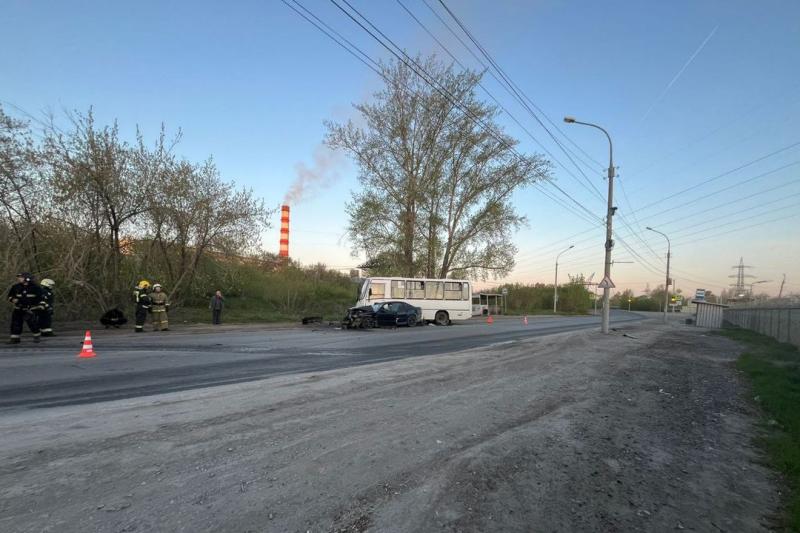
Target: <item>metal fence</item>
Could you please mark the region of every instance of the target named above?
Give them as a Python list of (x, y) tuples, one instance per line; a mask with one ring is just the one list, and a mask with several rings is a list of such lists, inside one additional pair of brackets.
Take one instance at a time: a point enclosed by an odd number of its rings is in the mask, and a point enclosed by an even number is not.
[(724, 321), (729, 324), (752, 330), (772, 337), (779, 341), (793, 344), (800, 347), (800, 307), (741, 307), (724, 309)]

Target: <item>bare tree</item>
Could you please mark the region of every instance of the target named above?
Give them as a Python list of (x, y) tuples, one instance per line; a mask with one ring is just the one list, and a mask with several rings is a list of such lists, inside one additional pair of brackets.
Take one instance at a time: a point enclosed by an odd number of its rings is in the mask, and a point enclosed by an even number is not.
[(151, 196), (149, 213), (156, 232), (153, 238), (162, 253), (161, 259), (169, 273), (173, 298), (179, 295), (184, 286), (191, 285), (200, 262), (207, 252), (212, 251), (224, 254), (230, 252), (241, 253), (257, 251), (260, 234), (269, 225), (268, 219), (275, 211), (266, 208), (262, 200), (256, 198), (250, 189), (235, 189), (235, 184), (223, 182), (215, 164), (210, 159), (198, 166), (185, 161), (177, 163), (164, 177)]
[(40, 210), (41, 188), (34, 169), (40, 161), (27, 123), (10, 117), (0, 107), (0, 198), (1, 218), (11, 231), (13, 239), (21, 254), (19, 268), (39, 270), (39, 236), (37, 232), (37, 216)]

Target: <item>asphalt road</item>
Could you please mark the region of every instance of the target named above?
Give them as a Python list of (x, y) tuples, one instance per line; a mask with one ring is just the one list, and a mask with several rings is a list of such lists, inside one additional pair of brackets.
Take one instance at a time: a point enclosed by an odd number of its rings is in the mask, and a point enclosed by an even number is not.
[[(414, 328), (350, 331), (327, 327), (275, 329), (263, 329), (252, 327), (188, 328), (182, 331), (134, 333), (100, 330), (94, 333), (94, 345), (99, 357), (92, 359), (77, 359), (82, 337), (62, 336), (44, 340), (37, 346), (26, 337), (22, 345), (0, 347), (0, 409), (37, 408), (82, 404), (121, 399), (255, 380), (273, 376), (323, 371), (501, 344), (524, 338), (599, 327), (599, 317), (531, 317), (527, 326), (519, 319), (499, 318), (491, 325), (477, 320), (446, 327), (427, 326)], [(615, 310), (612, 314), (612, 325), (641, 320), (644, 316)]]

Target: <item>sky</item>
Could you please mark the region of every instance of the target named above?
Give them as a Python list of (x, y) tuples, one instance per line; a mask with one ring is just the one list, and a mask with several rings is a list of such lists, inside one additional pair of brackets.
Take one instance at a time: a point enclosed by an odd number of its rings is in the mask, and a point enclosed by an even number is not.
[[(647, 225), (666, 234), (671, 242), (671, 270), (677, 287), (687, 294), (701, 287), (717, 293), (731, 283), (741, 257), (756, 291), (776, 295), (785, 273), (785, 293), (800, 290), (800, 2), (728, 0), (654, 2), (628, 1), (444, 1), (535, 106), (539, 118), (566, 149), (562, 150), (534, 118), (487, 72), (483, 100), (497, 99), (506, 109), (497, 122), (519, 141), (519, 152), (542, 154), (554, 161), (553, 180), (566, 195), (547, 184), (518, 191), (512, 201), (529, 222), (513, 239), (519, 250), (515, 271), (501, 281), (553, 283), (556, 254), (574, 244), (559, 260), (559, 283), (569, 275), (602, 278), (609, 143), (599, 130), (561, 122), (564, 115), (600, 125), (610, 133), (614, 147), (616, 215), (612, 278), (618, 289), (644, 290), (664, 283), (667, 239), (646, 229)], [(298, 261), (346, 269), (357, 266), (363, 258), (353, 256), (344, 232), (348, 222), (344, 206), (358, 185), (356, 164), (322, 147), (326, 121), (359, 120), (352, 104), (368, 101), (383, 83), (377, 75), (278, 0), (223, 3), (203, 1), (71, 2), (13, 0), (4, 3), (0, 36), (0, 106), (16, 117), (92, 107), (99, 121), (119, 120), (122, 131), (132, 138), (137, 125), (154, 141), (163, 122), (169, 132), (184, 132), (176, 153), (196, 162), (212, 155), (225, 178), (252, 189), (273, 208), (292, 195), (291, 254)], [(435, 53), (450, 63), (449, 54), (404, 10), (403, 5), (467, 68), (483, 70), (466, 38), (438, 0), (349, 1), (353, 6), (410, 55)], [(388, 60), (391, 55), (328, 0), (298, 1), (374, 59)], [(262, 240), (265, 250), (278, 250), (278, 212)], [(317, 183), (298, 192), (297, 176), (318, 176)]]

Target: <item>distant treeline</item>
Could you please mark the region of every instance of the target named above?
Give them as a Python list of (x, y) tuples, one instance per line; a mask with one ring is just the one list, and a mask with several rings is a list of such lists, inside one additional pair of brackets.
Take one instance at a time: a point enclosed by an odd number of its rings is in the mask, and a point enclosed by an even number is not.
[[(501, 285), (491, 291), (501, 294), (503, 289), (508, 289), (507, 302), (507, 311), (511, 314), (536, 314), (545, 311), (553, 311), (554, 285), (538, 283), (532, 285), (516, 284)], [(568, 283), (558, 285), (558, 312), (574, 314), (586, 314), (593, 305), (592, 299), (593, 295), (588, 291), (583, 276), (571, 278)]]

